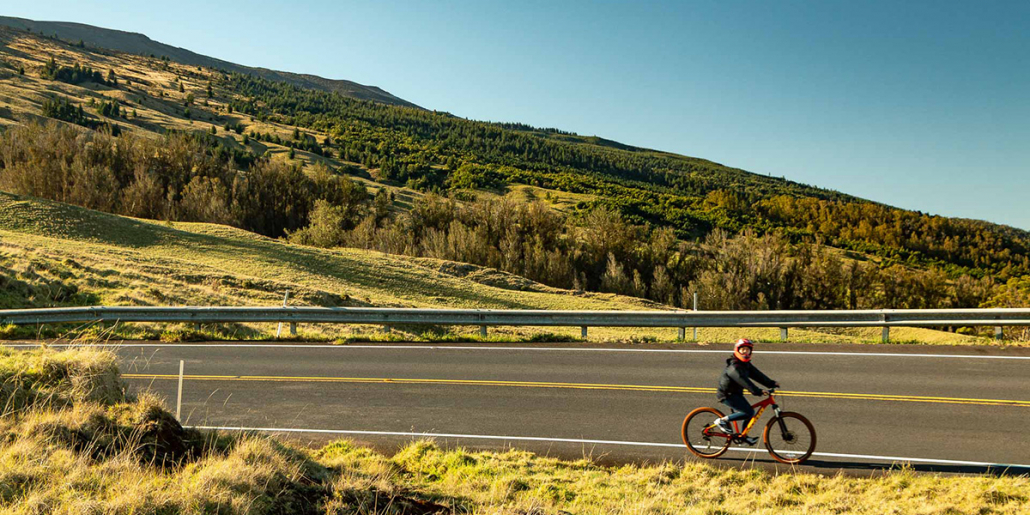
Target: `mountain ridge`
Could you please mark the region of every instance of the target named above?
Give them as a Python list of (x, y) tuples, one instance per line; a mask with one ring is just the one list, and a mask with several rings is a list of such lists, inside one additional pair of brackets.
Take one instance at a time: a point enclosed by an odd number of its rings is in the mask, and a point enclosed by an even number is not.
[(242, 65), (157, 41), (142, 33), (112, 29), (74, 22), (56, 21), (39, 21), (14, 17), (0, 16), (0, 25), (22, 30), (30, 30), (72, 41), (80, 40), (87, 44), (100, 48), (143, 55), (165, 56), (172, 60), (188, 65), (201, 66), (235, 72), (252, 74), (266, 79), (289, 83), (306, 88), (339, 93), (349, 97), (405, 107), (420, 107), (415, 104), (399, 98), (376, 86), (370, 86), (343, 79), (330, 79), (311, 74), (290, 72)]

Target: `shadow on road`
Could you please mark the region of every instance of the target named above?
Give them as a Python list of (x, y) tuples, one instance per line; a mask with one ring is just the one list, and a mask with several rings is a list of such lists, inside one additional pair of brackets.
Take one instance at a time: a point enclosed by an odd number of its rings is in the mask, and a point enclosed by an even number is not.
[(1030, 475), (1030, 467), (1020, 467), (1004, 468), (961, 465), (910, 463), (906, 462), (885, 463), (850, 461), (830, 461), (815, 459), (810, 459), (800, 466), (793, 466), (781, 464), (771, 459), (757, 459), (749, 457), (747, 458), (721, 458), (710, 463), (728, 465), (744, 468), (752, 467), (778, 472), (798, 471), (820, 473), (834, 473), (839, 471), (849, 475), (871, 476), (878, 472), (883, 473), (894, 471), (909, 470), (922, 473), (926, 473), (988, 475), (997, 477), (1008, 476), (1023, 476)]

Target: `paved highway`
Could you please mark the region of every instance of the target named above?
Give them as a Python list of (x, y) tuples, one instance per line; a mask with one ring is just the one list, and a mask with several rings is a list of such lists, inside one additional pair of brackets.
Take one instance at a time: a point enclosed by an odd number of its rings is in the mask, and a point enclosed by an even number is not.
[[(516, 447), (569, 458), (591, 456), (603, 462), (692, 460), (678, 435), (683, 416), (698, 405), (717, 406), (713, 389), (730, 351), (727, 345), (439, 345), (171, 344), (131, 342), (115, 347), (132, 389), (154, 389), (174, 408), (179, 359), (184, 360), (183, 423), (198, 426), (288, 429), (310, 440), (346, 437), (388, 449), (412, 440), (412, 434), (432, 434), (443, 443), (490, 449)], [(821, 472), (871, 473), (908, 460), (916, 469), (949, 472), (984, 472), (987, 464), (1016, 465), (1009, 473), (1030, 474), (1030, 450), (1027, 423), (1030, 418), (1030, 350), (945, 347), (797, 345), (757, 345), (754, 363), (784, 386), (777, 399), (785, 410), (801, 412), (812, 421), (818, 432), (817, 454), (803, 468)], [(784, 470), (758, 444), (758, 452), (736, 449), (713, 463)]]

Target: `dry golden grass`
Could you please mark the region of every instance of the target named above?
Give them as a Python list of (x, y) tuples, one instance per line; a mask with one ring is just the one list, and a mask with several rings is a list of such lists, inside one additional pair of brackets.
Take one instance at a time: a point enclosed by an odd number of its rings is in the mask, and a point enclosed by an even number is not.
[(1022, 514), (1030, 510), (1030, 477), (944, 476), (896, 469), (870, 478), (790, 473), (776, 475), (757, 470), (721, 469), (697, 461), (613, 467), (600, 466), (589, 460), (564, 461), (515, 450), (497, 453), (440, 448), (430, 441), (414, 441), (391, 457), (341, 439), (318, 450), (298, 448), (264, 436), (205, 433), (182, 429), (154, 397), (84, 396), (82, 385), (109, 385), (106, 379), (97, 383), (97, 374), (118, 380), (112, 355), (91, 347), (61, 352), (42, 350), (0, 353), (0, 376), (10, 385), (14, 377), (34, 377), (33, 384), (46, 385), (55, 394), (74, 401), (69, 405), (42, 404), (0, 417), (0, 514), (142, 514), (215, 513), (238, 514), (290, 513), (311, 514), (613, 514), (786, 514), (790, 513), (919, 514)]
[(543, 202), (556, 211), (565, 212), (574, 209), (578, 204), (596, 199), (596, 195), (551, 190), (535, 186), (515, 184), (510, 186), (503, 194), (489, 191), (476, 191), (477, 197), (487, 199), (497, 199), (503, 197), (507, 197), (520, 202), (531, 202), (536, 201)]
[(1030, 480), (1026, 477), (947, 477), (931, 474), (918, 474), (909, 470), (893, 471), (871, 478), (791, 473), (776, 475), (757, 470), (719, 469), (701, 462), (636, 466), (600, 467), (587, 460), (572, 462), (538, 456), (521, 450), (502, 453), (444, 450), (425, 440), (409, 445), (391, 458), (339, 441), (316, 454), (323, 463), (343, 469), (338, 483), (368, 487), (385, 482), (399, 483), (406, 491), (423, 491), (443, 498), (460, 499), (475, 513), (584, 513), (724, 514), (839, 513), (873, 514), (894, 513), (946, 514), (955, 513), (1020, 513), (1030, 508)]

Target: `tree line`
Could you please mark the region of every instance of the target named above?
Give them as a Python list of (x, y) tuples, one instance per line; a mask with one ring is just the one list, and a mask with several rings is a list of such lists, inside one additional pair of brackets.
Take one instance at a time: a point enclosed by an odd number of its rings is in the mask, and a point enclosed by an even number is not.
[(298, 167), (281, 162), (259, 158), (227, 147), (210, 134), (173, 132), (159, 138), (127, 133), (117, 137), (108, 131), (88, 131), (51, 123), (46, 125), (30, 124), (13, 127), (0, 134), (0, 190), (45, 198), (121, 215), (164, 220), (206, 222), (226, 224), (273, 237), (279, 237), (309, 225), (308, 215), (317, 201), (341, 205), (353, 202), (368, 203), (368, 194), (361, 185), (324, 167), (316, 167), (308, 175)]
[[(0, 189), (60, 201), (117, 214), (155, 219), (223, 223), (273, 237), (286, 237), (296, 243), (330, 248), (344, 246), (471, 263), (496, 268), (556, 287), (630, 295), (688, 308), (694, 291), (703, 297), (706, 309), (825, 309), (970, 307), (1026, 303), (1026, 278), (995, 285), (993, 278), (946, 274), (941, 268), (921, 269), (897, 263), (864, 261), (839, 249), (792, 238), (783, 229), (759, 233), (748, 228), (736, 234), (717, 229), (699, 240), (682, 240), (671, 227), (635, 224), (617, 210), (601, 204), (584, 203), (571, 214), (563, 214), (538, 201), (456, 199), (429, 194), (404, 213), (392, 209), (392, 195), (384, 188), (372, 196), (364, 186), (325, 166), (317, 164), (306, 172), (285, 162), (261, 158), (237, 159), (209, 133), (170, 133), (160, 138), (84, 130), (52, 123), (15, 126), (0, 134)], [(478, 172), (466, 163), (451, 177), (460, 188), (451, 193), (465, 192), (467, 177)]]
[(71, 66), (58, 65), (53, 57), (42, 67), (40, 74), (41, 78), (63, 82), (76, 85), (87, 82), (93, 82), (99, 84), (117, 87), (117, 80), (113, 70), (109, 70), (107, 80), (100, 71), (87, 66), (81, 66), (77, 63)]
[(325, 247), (345, 246), (471, 263), (503, 270), (555, 287), (630, 295), (684, 308), (691, 307), (693, 292), (703, 297), (705, 309), (830, 309), (978, 307), (995, 295), (994, 280), (963, 275), (952, 281), (940, 269), (920, 270), (898, 265), (884, 266), (847, 257), (839, 250), (805, 242), (793, 243), (777, 231), (760, 236), (750, 229), (734, 236), (718, 229), (697, 243), (679, 240), (670, 228), (648, 228), (627, 223), (618, 212), (602, 206), (573, 216), (558, 213), (541, 202), (520, 202), (508, 198), (463, 202), (430, 194), (406, 213), (389, 217), (381, 206), (370, 209), (348, 208), (321, 203), (314, 206), (309, 227), (289, 234), (292, 242)]
[(619, 211), (632, 224), (671, 227), (681, 239), (699, 239), (719, 230), (735, 234), (748, 227), (762, 233), (779, 231), (792, 242), (816, 241), (866, 254), (891, 264), (928, 269), (941, 268), (952, 278), (964, 275), (997, 277), (1002, 280), (1030, 274), (1030, 233), (986, 222), (941, 217), (885, 206), (839, 193), (744, 171), (703, 160), (632, 147), (597, 138), (515, 124), (500, 124), (471, 121), (445, 113), (381, 104), (348, 98), (338, 94), (304, 89), (243, 74), (228, 74), (219, 82), (234, 95), (232, 105), (237, 111), (265, 120), (317, 129), (331, 134), (331, 141), (319, 149), (368, 167), (378, 180), (432, 192), (445, 192), (464, 184), (497, 186), (515, 183), (598, 196), (597, 204)]

